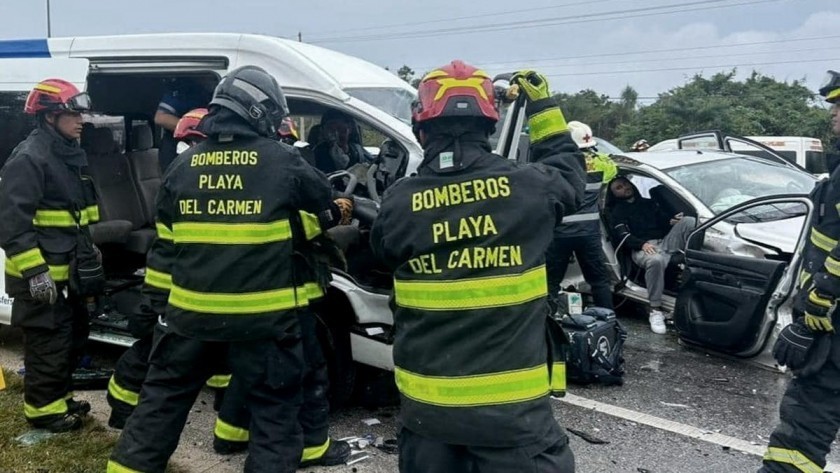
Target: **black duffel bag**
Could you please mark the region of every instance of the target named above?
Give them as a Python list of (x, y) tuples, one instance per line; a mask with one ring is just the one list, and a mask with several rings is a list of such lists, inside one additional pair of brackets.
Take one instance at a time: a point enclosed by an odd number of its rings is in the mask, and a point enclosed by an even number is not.
[(566, 316), (559, 321), (570, 341), (567, 360), (567, 377), (570, 382), (581, 384), (598, 383), (606, 385), (623, 385), (624, 365), (623, 348), (627, 333), (616, 318), (615, 313), (611, 310), (598, 307), (589, 307), (583, 314)]

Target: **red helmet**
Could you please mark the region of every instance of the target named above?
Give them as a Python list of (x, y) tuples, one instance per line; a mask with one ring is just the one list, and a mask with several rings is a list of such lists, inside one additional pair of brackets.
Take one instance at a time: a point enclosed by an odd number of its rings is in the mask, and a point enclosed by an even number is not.
[(432, 71), (425, 75), (418, 86), (418, 98), (412, 106), (412, 122), (416, 124), (443, 117), (472, 117), (485, 118), (494, 123), (499, 121), (499, 114), (496, 108), (494, 88), (490, 76), (484, 72), (459, 60), (454, 60), (449, 64)]
[(287, 116), (282, 119), (282, 120), (280, 125), (277, 130), (278, 137), (282, 139), (289, 139), (295, 141), (299, 141), (299, 135), (296, 129), (294, 122), (291, 117)]
[(90, 99), (87, 93), (80, 92), (77, 87), (71, 83), (61, 79), (47, 79), (36, 84), (26, 99), (24, 110), (25, 114), (34, 114), (48, 112), (85, 112), (90, 110)]
[(196, 128), (201, 120), (209, 111), (205, 108), (198, 108), (190, 111), (183, 115), (179, 120), (174, 131), (173, 135), (176, 140), (183, 141), (193, 139), (193, 140), (206, 138), (206, 135), (198, 131)]

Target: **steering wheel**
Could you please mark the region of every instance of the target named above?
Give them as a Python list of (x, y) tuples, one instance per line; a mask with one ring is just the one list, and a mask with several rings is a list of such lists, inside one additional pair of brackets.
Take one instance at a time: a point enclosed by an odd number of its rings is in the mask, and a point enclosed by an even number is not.
[[(366, 187), (369, 198), (375, 201), (380, 201), (380, 196), (377, 194), (376, 183), (374, 175), (378, 167), (376, 164), (365, 164), (359, 163), (352, 166), (346, 170), (342, 170), (331, 173), (327, 176), (330, 183), (333, 188), (338, 190), (345, 196), (349, 196), (353, 195), (358, 185), (360, 184)], [(343, 190), (336, 184), (340, 182), (343, 184)]]
[[(340, 191), (343, 196), (351, 196), (355, 190), (359, 182), (356, 176), (346, 170), (341, 170), (328, 174), (327, 178), (331, 186), (336, 190)], [(342, 184), (343, 190), (338, 184)]]

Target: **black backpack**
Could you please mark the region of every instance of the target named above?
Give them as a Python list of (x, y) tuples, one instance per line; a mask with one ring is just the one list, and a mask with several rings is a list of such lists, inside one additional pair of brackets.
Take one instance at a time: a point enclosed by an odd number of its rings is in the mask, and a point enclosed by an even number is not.
[(589, 307), (581, 315), (569, 315), (559, 320), (569, 340), (567, 355), (567, 379), (571, 382), (582, 384), (599, 383), (605, 385), (623, 385), (624, 365), (623, 348), (627, 333), (616, 318), (614, 311), (598, 307)]

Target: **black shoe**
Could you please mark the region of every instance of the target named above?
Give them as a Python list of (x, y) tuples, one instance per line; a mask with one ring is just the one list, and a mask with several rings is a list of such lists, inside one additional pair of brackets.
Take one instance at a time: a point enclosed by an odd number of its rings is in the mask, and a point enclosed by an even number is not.
[(351, 454), (351, 446), (345, 441), (341, 441), (331, 440), (327, 449), (321, 457), (314, 459), (303, 461), (299, 464), (299, 468), (303, 468), (313, 466), (331, 466), (343, 464), (348, 460)]
[(248, 442), (240, 442), (224, 440), (214, 436), (213, 448), (215, 452), (221, 455), (232, 455), (246, 451), (248, 447)]
[(89, 402), (85, 401), (78, 401), (71, 399), (66, 401), (68, 409), (68, 414), (75, 414), (79, 416), (84, 416), (88, 414), (91, 410), (91, 406)]
[(43, 419), (29, 420), (29, 422), (33, 427), (46, 430), (52, 433), (62, 433), (80, 429), (83, 425), (83, 421), (82, 418), (75, 414), (68, 413), (63, 415), (51, 416)]
[(120, 430), (124, 429), (125, 425), (127, 421), (128, 417), (117, 413), (113, 410), (108, 421), (108, 426), (112, 428)]

